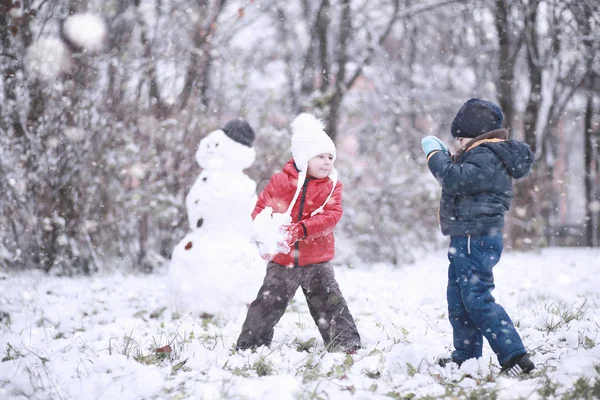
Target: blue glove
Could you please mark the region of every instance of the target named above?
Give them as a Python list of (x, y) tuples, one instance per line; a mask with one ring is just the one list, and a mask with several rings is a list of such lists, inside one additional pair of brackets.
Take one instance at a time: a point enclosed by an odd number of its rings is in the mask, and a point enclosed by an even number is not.
[(438, 138), (434, 136), (428, 136), (423, 138), (421, 142), (422, 148), (427, 157), (431, 152), (436, 151), (441, 151), (450, 156), (450, 151), (443, 141)]

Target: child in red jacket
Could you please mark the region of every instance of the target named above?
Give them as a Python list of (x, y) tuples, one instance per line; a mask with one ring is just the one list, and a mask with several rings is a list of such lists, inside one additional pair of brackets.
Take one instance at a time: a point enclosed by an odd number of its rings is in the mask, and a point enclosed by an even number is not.
[(333, 166), (336, 156), (336, 149), (332, 140), (323, 130), (323, 124), (312, 115), (304, 113), (299, 115), (292, 123), (292, 159), (284, 165), (282, 172), (275, 174), (260, 194), (252, 216), (253, 220), (262, 211), (271, 208), (274, 214), (289, 214), (288, 218), (291, 222), (280, 228), (285, 234), (278, 254), (266, 256), (271, 259), (267, 266), (266, 276), (256, 298), (250, 306), (237, 343), (237, 348), (242, 350), (271, 344), (275, 326), (284, 313), (287, 305), (301, 286), (311, 314), (324, 341), (327, 350), (352, 352), (361, 347), (361, 340), (352, 316), (336, 281), (331, 261), (334, 256), (334, 242), (333, 229), (342, 217), (342, 185), (337, 179), (337, 171)]

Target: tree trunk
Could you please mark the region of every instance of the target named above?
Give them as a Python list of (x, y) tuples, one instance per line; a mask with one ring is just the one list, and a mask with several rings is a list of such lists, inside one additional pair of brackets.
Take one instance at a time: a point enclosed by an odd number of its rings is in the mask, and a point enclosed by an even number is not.
[[(542, 77), (540, 61), (540, 55), (538, 51), (538, 43), (536, 31), (537, 9), (538, 1), (536, 0), (531, 2), (531, 8), (525, 17), (526, 31), (526, 35), (528, 43), (527, 50), (527, 60), (529, 71), (530, 93), (524, 116), (524, 122), (525, 140), (535, 155), (537, 152), (537, 136), (536, 134), (537, 120), (541, 99)], [(535, 158), (540, 158), (537, 154)]]
[[(137, 227), (139, 242), (139, 248), (137, 256), (137, 260), (138, 266), (142, 266), (142, 268), (146, 268), (149, 266), (144, 266), (144, 262), (146, 257), (148, 253), (148, 246), (149, 232), (148, 215), (147, 211), (143, 210), (138, 215)], [(143, 272), (153, 272), (147, 270)]]
[[(319, 47), (319, 62), (320, 68), (319, 72), (320, 76), (319, 85), (319, 89), (321, 93), (326, 93), (330, 84), (330, 70), (328, 56), (328, 43), (327, 36), (330, 24), (330, 0), (323, 0), (321, 7), (317, 15), (316, 26), (317, 35)], [(341, 24), (342, 28), (345, 25), (344, 20), (342, 20)], [(345, 1), (343, 7), (346, 7)]]
[(592, 155), (593, 165), (592, 171), (594, 179), (594, 190), (595, 196), (593, 200), (593, 225), (595, 225), (595, 235), (593, 236), (595, 240), (593, 245), (596, 247), (600, 247), (600, 128), (597, 128), (595, 132), (593, 151)]
[[(515, 183), (514, 198), (510, 237), (510, 241), (513, 247), (520, 249), (530, 249), (539, 247), (538, 241), (542, 238), (539, 202), (539, 182), (543, 174), (535, 163), (533, 171), (529, 177), (523, 181)], [(527, 60), (529, 69), (530, 93), (524, 117), (523, 126), (526, 141), (535, 155), (537, 151), (537, 137), (536, 132), (538, 115), (541, 99), (542, 76), (538, 48), (536, 28), (538, 0), (530, 2), (530, 8), (525, 15), (525, 35), (528, 41), (527, 52)], [(539, 159), (538, 154), (535, 159)]]
[[(523, 181), (516, 181), (514, 185), (514, 198), (512, 210), (508, 219), (509, 246), (521, 249), (537, 247), (537, 243), (534, 239), (540, 237), (539, 226), (539, 211), (536, 206), (538, 188), (537, 183), (538, 173), (534, 164), (534, 169), (529, 177)], [(498, 100), (504, 114), (505, 127), (512, 133), (512, 127), (514, 115), (514, 95), (513, 86), (515, 67), (515, 57), (519, 50), (522, 42), (513, 38), (509, 25), (510, 5), (506, 0), (496, 0), (496, 25), (500, 50), (499, 57), (499, 83)], [(527, 58), (530, 70), (531, 91), (524, 122), (525, 142), (529, 144), (532, 151), (536, 153), (536, 134), (537, 118), (541, 95), (541, 73), (537, 51), (537, 41), (535, 29), (538, 0), (532, 1), (530, 13), (526, 13), (525, 22), (525, 29), (531, 41), (527, 49)]]
[(513, 47), (508, 25), (509, 17), (509, 10), (505, 0), (497, 0), (495, 14), (496, 27), (498, 35), (499, 49), (498, 78), (498, 92), (497, 94), (500, 107), (504, 115), (504, 125), (512, 134), (512, 127), (514, 115), (513, 82), (514, 80), (515, 58), (513, 54), (517, 52)]
[(597, 231), (597, 212), (593, 211), (593, 205), (595, 200), (594, 189), (594, 174), (593, 170), (594, 166), (593, 155), (592, 122), (593, 116), (593, 99), (594, 95), (592, 90), (594, 80), (592, 76), (590, 87), (587, 98), (584, 120), (584, 161), (585, 175), (584, 182), (586, 203), (584, 224), (585, 236), (585, 245), (590, 246), (597, 246), (597, 238), (595, 234)]
[(334, 94), (331, 101), (328, 122), (327, 132), (334, 142), (337, 136), (338, 130), (340, 109), (344, 94), (346, 90), (345, 82), (346, 66), (348, 60), (347, 53), (347, 44), (351, 28), (350, 21), (351, 21), (349, 0), (343, 0), (342, 5), (342, 15), (340, 24), (339, 45), (339, 51), (337, 57), (338, 70), (336, 76), (335, 87)]
[[(4, 80), (3, 84), (4, 90), (5, 104), (16, 103), (17, 99), (17, 88), (18, 84), (17, 73), (20, 64), (11, 47), (11, 30), (18, 28), (13, 25), (9, 25), (10, 21), (9, 12), (12, 6), (12, 2), (4, 0), (0, 2), (0, 71)], [(25, 129), (15, 106), (11, 113), (11, 120), (9, 124), (12, 125), (14, 133), (17, 137), (23, 137), (25, 134)]]
[[(186, 73), (183, 90), (181, 94), (180, 109), (185, 109), (187, 106), (197, 80), (198, 81), (200, 101), (204, 107), (208, 107), (209, 100), (208, 95), (210, 72), (213, 59), (212, 53), (213, 47), (210, 39), (214, 35), (217, 28), (217, 21), (225, 5), (225, 1), (220, 1), (215, 7), (213, 14), (206, 17), (204, 24), (200, 19), (197, 23), (194, 30), (193, 43), (193, 48), (190, 54), (189, 64)], [(207, 6), (207, 2), (201, 2), (199, 9), (205, 9)]]
[(281, 42), (285, 48), (284, 58), (286, 66), (286, 72), (288, 83), (289, 92), (288, 93), (291, 103), (291, 110), (297, 110), (298, 102), (297, 94), (295, 89), (296, 85), (296, 81), (293, 68), (292, 51), (289, 44), (290, 36), (289, 30), (290, 22), (287, 18), (283, 8), (279, 3), (276, 6), (277, 24), (279, 33), (281, 36)]
[[(300, 95), (301, 101), (299, 105), (300, 107), (299, 111), (303, 111), (302, 109), (309, 105), (307, 99), (309, 99), (312, 92), (315, 88), (315, 78), (317, 66), (315, 60), (315, 53), (318, 42), (318, 31), (317, 26), (319, 22), (319, 18), (317, 17), (310, 30), (311, 36), (309, 45), (303, 58), (303, 62), (301, 74), (301, 86)], [(328, 0), (323, 0), (320, 5), (319, 9), (317, 12), (317, 16), (323, 13), (323, 9), (329, 4)], [(309, 12), (309, 8), (306, 4), (304, 10), (305, 16), (308, 16)]]

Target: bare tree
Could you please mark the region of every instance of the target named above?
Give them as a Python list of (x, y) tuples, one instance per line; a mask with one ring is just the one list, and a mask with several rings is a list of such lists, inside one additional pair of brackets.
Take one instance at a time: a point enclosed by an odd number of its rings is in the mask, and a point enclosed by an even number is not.
[[(526, 4), (522, 11), (524, 26), (525, 49), (524, 53), (527, 69), (529, 93), (523, 117), (523, 128), (525, 140), (534, 152), (536, 161), (531, 177), (515, 184), (515, 195), (514, 208), (510, 215), (510, 238), (514, 246), (520, 248), (538, 247), (543, 241), (544, 232), (548, 229), (552, 215), (556, 212), (556, 197), (541, 194), (553, 193), (552, 186), (556, 145), (554, 131), (557, 123), (562, 120), (566, 109), (572, 98), (588, 79), (591, 69), (587, 54), (590, 54), (576, 38), (581, 37), (580, 30), (585, 30), (584, 26), (581, 7), (586, 8), (584, 4), (576, 5), (568, 2), (535, 0)], [(539, 7), (544, 2), (544, 8)]]
[[(353, 22), (351, 4), (350, 0), (342, 0), (339, 6), (340, 10), (337, 22), (337, 32), (333, 31), (333, 25), (331, 21), (332, 6), (329, 0), (322, 0), (310, 29), (311, 35), (310, 43), (303, 60), (301, 97), (306, 100), (311, 98), (312, 104), (301, 104), (301, 108), (319, 108), (327, 121), (327, 133), (335, 140), (338, 130), (340, 109), (345, 93), (355, 82), (361, 74), (364, 67), (370, 63), (374, 53), (387, 37), (396, 21), (399, 10), (399, 0), (393, 2), (392, 11), (387, 24), (383, 26), (375, 46), (369, 42), (366, 48), (353, 46), (354, 51), (359, 55), (363, 53), (362, 59), (350, 59), (348, 55), (350, 36), (353, 31), (352, 26)], [(347, 71), (347, 64), (351, 61), (356, 62), (357, 66), (350, 75)], [(316, 89), (320, 93), (317, 97), (312, 91)], [(330, 48), (335, 48), (335, 55), (331, 54)], [(370, 40), (372, 33), (368, 32), (366, 36)], [(314, 57), (315, 50), (318, 50), (318, 58)], [(333, 79), (332, 71), (336, 71)], [(331, 59), (335, 60), (332, 64)]]
[[(597, 26), (600, 21), (600, 7), (597, 3), (584, 3), (572, 6), (574, 16), (577, 21), (582, 38), (585, 62), (586, 78), (585, 87), (587, 94), (583, 131), (584, 143), (584, 156), (585, 174), (584, 183), (586, 203), (586, 209), (584, 222), (585, 234), (585, 243), (589, 246), (600, 246), (600, 224), (599, 219), (600, 209), (600, 191), (598, 187), (599, 171), (598, 162), (600, 142), (598, 138), (600, 131), (594, 124), (596, 107), (594, 105), (600, 75), (600, 71), (594, 69), (597, 65), (597, 54), (600, 49), (600, 39), (596, 38), (600, 31)], [(596, 29), (592, 28), (595, 24)]]
[[(598, 47), (599, 8), (595, 1), (534, 0), (530, 2), (457, 0), (400, 1), (324, 0), (227, 2), (222, 0), (113, 0), (108, 7), (102, 0), (0, 1), (0, 207), (0, 264), (18, 267), (25, 266), (66, 273), (91, 272), (118, 258), (120, 267), (151, 271), (155, 260), (164, 260), (186, 230), (184, 197), (199, 169), (192, 156), (200, 139), (234, 115), (249, 117), (257, 132), (257, 161), (250, 171), (260, 186), (289, 155), (288, 121), (298, 110), (311, 110), (327, 121), (327, 131), (349, 155), (337, 161), (347, 187), (361, 190), (347, 190), (343, 230), (353, 238), (360, 256), (372, 260), (401, 262), (413, 258), (415, 250), (427, 245), (436, 226), (437, 187), (430, 179), (418, 142), (423, 135), (436, 134), (449, 140), (449, 122), (467, 95), (498, 97), (512, 135), (522, 134), (537, 154), (534, 176), (517, 186), (510, 231), (523, 248), (536, 246), (556, 211), (550, 189), (560, 121), (582, 117), (586, 148), (571, 157), (586, 157), (587, 237), (593, 239), (598, 200)], [(94, 12), (109, 26), (104, 48), (93, 52), (83, 48), (61, 28), (74, 13)], [(29, 66), (30, 49), (45, 40), (63, 43), (68, 63), (50, 80), (41, 80)], [(422, 216), (422, 226), (414, 226), (415, 215)], [(586, 112), (574, 105), (586, 101)]]
[(505, 124), (510, 133), (512, 133), (515, 113), (514, 98), (515, 78), (517, 58), (522, 46), (524, 34), (525, 33), (523, 27), (518, 25), (519, 21), (510, 17), (512, 13), (517, 12), (515, 3), (508, 0), (496, 0), (495, 11), (495, 22), (498, 35), (498, 90), (497, 95), (499, 103), (505, 117)]

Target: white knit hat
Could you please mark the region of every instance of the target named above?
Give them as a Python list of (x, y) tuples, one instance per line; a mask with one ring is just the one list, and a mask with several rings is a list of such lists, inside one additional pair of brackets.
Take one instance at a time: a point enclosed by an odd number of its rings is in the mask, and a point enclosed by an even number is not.
[[(296, 192), (288, 209), (288, 213), (291, 211), (300, 193), (306, 178), (308, 163), (312, 158), (324, 153), (331, 154), (334, 162), (337, 156), (335, 145), (331, 138), (325, 133), (323, 123), (313, 115), (308, 113), (302, 113), (295, 118), (291, 124), (292, 135), (291, 144), (292, 155), (295, 163), (299, 171), (299, 175)], [(315, 210), (312, 215), (322, 212), (324, 206), (330, 198), (337, 183), (337, 170), (333, 167), (328, 176), (333, 182), (332, 191), (324, 203), (319, 209)]]
[(309, 160), (320, 154), (327, 153), (331, 154), (335, 162), (336, 154), (336, 150), (335, 145), (329, 136), (325, 133), (323, 123), (313, 115), (308, 113), (302, 113), (295, 118), (291, 124), (292, 135), (291, 144), (292, 155), (296, 164), (297, 168), (301, 171), (305, 169)]

